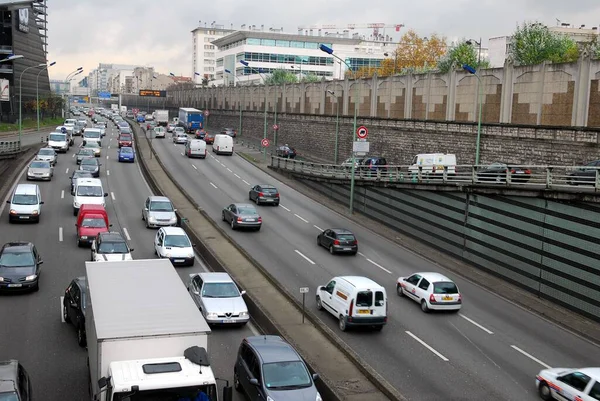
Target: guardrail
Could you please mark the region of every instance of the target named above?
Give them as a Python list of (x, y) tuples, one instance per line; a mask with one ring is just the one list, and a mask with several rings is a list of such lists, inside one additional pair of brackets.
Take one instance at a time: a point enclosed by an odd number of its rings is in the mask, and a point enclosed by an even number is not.
[(21, 152), (21, 148), (20, 143), (19, 141), (0, 141), (0, 158), (2, 157), (6, 157), (15, 155)]
[[(368, 182), (464, 186), (488, 186), (531, 189), (547, 189), (552, 190), (572, 188), (583, 188), (600, 192), (600, 167), (584, 166), (561, 166), (511, 165), (498, 167), (487, 165), (459, 165), (450, 168), (442, 166), (388, 166), (355, 166), (354, 180)], [(351, 166), (325, 164), (271, 156), (271, 167), (300, 174), (334, 180), (350, 180), (352, 176)]]

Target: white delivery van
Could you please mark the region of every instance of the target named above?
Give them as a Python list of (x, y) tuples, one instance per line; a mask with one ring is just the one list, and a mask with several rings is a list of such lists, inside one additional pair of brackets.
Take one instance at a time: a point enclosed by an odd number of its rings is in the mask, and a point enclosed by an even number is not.
[(41, 206), (43, 203), (38, 185), (34, 184), (18, 184), (14, 191), (9, 203), (10, 204), (9, 215), (9, 222), (11, 223), (17, 221), (32, 221), (39, 222), (41, 211)]
[(438, 174), (442, 175), (444, 172), (444, 168), (447, 167), (448, 174), (456, 175), (456, 155), (454, 154), (432, 153), (434, 154), (419, 154), (415, 156), (409, 169), (410, 174), (411, 173), (417, 174), (420, 166), (421, 168), (422, 174)]
[(212, 147), (213, 152), (218, 154), (222, 154), (233, 155), (233, 139), (231, 136), (224, 134), (216, 134)]
[(198, 139), (188, 140), (185, 147), (185, 154), (188, 158), (192, 158), (196, 157), (205, 159), (207, 153), (206, 146), (206, 142)]
[(94, 204), (106, 206), (105, 199), (109, 194), (104, 192), (101, 180), (97, 178), (88, 178), (86, 179), (78, 179), (76, 188), (74, 189), (73, 202), (73, 215), (77, 217), (80, 208), (82, 204)]
[(332, 278), (326, 286), (318, 286), (316, 293), (316, 301), (318, 310), (326, 310), (339, 320), (339, 328), (343, 331), (352, 326), (370, 326), (380, 331), (387, 322), (387, 297), (385, 288), (368, 278), (359, 276), (340, 276)]
[(101, 139), (103, 135), (102, 134), (103, 129), (99, 128), (89, 128), (84, 131), (83, 136), (83, 145), (86, 145), (86, 143), (91, 142), (96, 142), (101, 148)]
[(68, 135), (65, 128), (65, 132), (61, 132), (61, 127), (57, 128), (58, 131), (50, 133), (48, 137), (48, 141), (47, 146), (52, 148), (56, 151), (66, 153), (70, 147)]

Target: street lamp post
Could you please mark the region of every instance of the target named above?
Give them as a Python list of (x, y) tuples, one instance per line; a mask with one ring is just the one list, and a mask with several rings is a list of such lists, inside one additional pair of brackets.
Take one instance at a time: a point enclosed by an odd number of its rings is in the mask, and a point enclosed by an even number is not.
[(32, 66), (31, 66), (24, 69), (21, 73), (19, 77), (19, 130), (18, 137), (19, 147), (21, 146), (22, 134), (22, 77), (25, 72), (30, 69), (35, 68), (45, 67), (48, 66), (44, 63), (36, 65)]
[[(7, 57), (3, 59), (0, 60), (0, 63), (16, 60), (15, 59), (25, 58), (24, 57), (23, 55), (16, 55), (12, 54)], [(3, 88), (1, 88), (0, 95), (4, 92), (4, 90), (8, 89), (8, 84)]]
[[(243, 114), (242, 107), (242, 101), (240, 101), (239, 104), (239, 116), (238, 135), (241, 136), (242, 134), (242, 112)], [(239, 78), (229, 70), (225, 69), (224, 71), (234, 77), (234, 85), (235, 87), (235, 82), (237, 78), (238, 85), (239, 87)], [(245, 96), (243, 98), (245, 101)]]
[(339, 130), (339, 103), (338, 98), (335, 93), (334, 91), (328, 90), (326, 91), (331, 95), (335, 97), (336, 103), (336, 119), (335, 140), (334, 160), (334, 164), (338, 165), (338, 152)]
[[(349, 211), (352, 215), (353, 211), (354, 190), (355, 182), (355, 177), (356, 159), (354, 149), (352, 152), (351, 183), (350, 194), (349, 207)], [(356, 142), (357, 120), (358, 108), (359, 97), (358, 89), (358, 83), (355, 82), (355, 93), (353, 129), (353, 142), (352, 146), (354, 146), (354, 142)], [(320, 50), (332, 56), (342, 62), (352, 71), (351, 66), (346, 61), (335, 55), (333, 49), (323, 44), (320, 44), (319, 47)]]
[(476, 141), (476, 145), (475, 166), (479, 165), (480, 148), (481, 128), (482, 112), (483, 100), (482, 102), (483, 96), (483, 84), (479, 75), (476, 69), (466, 64), (462, 66), (463, 69), (476, 77), (478, 81), (479, 85), (479, 90), (478, 101), (479, 105), (478, 120), (477, 136)]
[(41, 70), (40, 71), (37, 75), (36, 80), (36, 99), (37, 119), (37, 131), (40, 131), (40, 113), (39, 92), (39, 77), (42, 72), (46, 70), (50, 67), (56, 64), (56, 62), (51, 62), (51, 63)]
[(479, 41), (472, 39), (467, 40), (466, 43), (467, 44), (472, 46), (474, 42), (478, 47), (478, 63), (477, 68), (480, 68), (481, 66), (481, 60), (482, 44), (482, 40), (480, 37)]
[[(251, 67), (248, 62), (244, 60), (240, 60), (240, 63), (246, 67), (250, 68), (250, 69), (255, 71), (261, 76), (263, 80), (265, 96), (264, 101), (264, 126), (263, 139), (267, 139), (267, 89), (266, 82), (265, 78), (263, 74), (261, 74), (260, 70), (255, 68)], [(263, 146), (263, 161), (266, 162), (267, 154), (267, 148)]]
[[(70, 78), (75, 75), (82, 72), (83, 71), (83, 67), (80, 67), (75, 70), (69, 73), (65, 79), (65, 84), (69, 83)], [(68, 105), (68, 93), (67, 96), (67, 101), (63, 108), (63, 113), (65, 117), (66, 115), (66, 109)], [(98, 75), (96, 75), (96, 80), (98, 83)], [(65, 98), (63, 94), (63, 101), (64, 99)]]

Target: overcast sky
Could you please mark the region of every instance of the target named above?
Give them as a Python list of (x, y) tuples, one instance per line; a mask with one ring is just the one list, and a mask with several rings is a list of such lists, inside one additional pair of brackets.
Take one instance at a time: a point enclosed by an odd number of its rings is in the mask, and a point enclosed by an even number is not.
[[(583, 24), (588, 28), (600, 24), (600, 0), (417, 0), (308, 0), (294, 1), (268, 0), (256, 1), (232, 0), (207, 1), (191, 0), (110, 0), (95, 1), (51, 0), (48, 4), (49, 61), (58, 62), (50, 70), (51, 79), (64, 79), (69, 72), (83, 65), (85, 76), (100, 63), (136, 64), (155, 67), (158, 72), (191, 76), (192, 44), (191, 30), (199, 26), (199, 21), (218, 24), (239, 29), (241, 24), (280, 28), (289, 33), (297, 33), (297, 25), (369, 23), (405, 24), (404, 30), (412, 28), (424, 37), (436, 32), (451, 39), (483, 37), (484, 46), (488, 38), (510, 34), (518, 22), (533, 20), (556, 26), (556, 19), (579, 26)], [(398, 38), (398, 34), (389, 29), (384, 32)], [(370, 30), (360, 31), (368, 35)]]

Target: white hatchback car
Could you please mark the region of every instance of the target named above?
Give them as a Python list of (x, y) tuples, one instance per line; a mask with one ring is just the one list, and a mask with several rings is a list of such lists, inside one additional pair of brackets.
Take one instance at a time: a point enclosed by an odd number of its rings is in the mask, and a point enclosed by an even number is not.
[(155, 254), (161, 258), (168, 258), (174, 266), (193, 266), (195, 261), (194, 246), (183, 229), (179, 227), (162, 227), (156, 233), (154, 241)]
[(431, 272), (414, 273), (410, 276), (397, 278), (397, 292), (399, 296), (405, 296), (419, 303), (423, 312), (429, 312), (429, 310), (448, 310), (457, 311), (461, 309), (462, 305), (462, 297), (456, 284), (450, 279), (442, 274)]
[(564, 400), (589, 401), (600, 400), (600, 367), (590, 367), (578, 369), (559, 368), (543, 369), (536, 377), (536, 385), (540, 398), (547, 401), (552, 400)]

